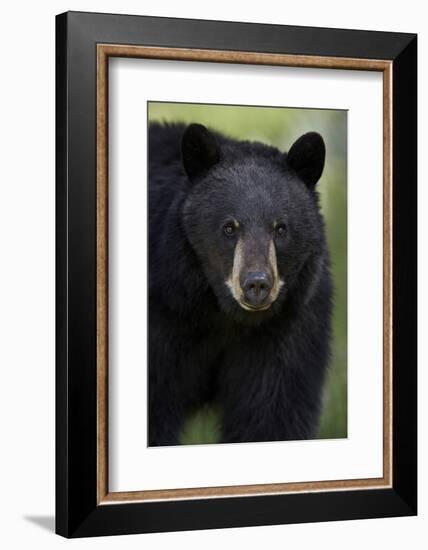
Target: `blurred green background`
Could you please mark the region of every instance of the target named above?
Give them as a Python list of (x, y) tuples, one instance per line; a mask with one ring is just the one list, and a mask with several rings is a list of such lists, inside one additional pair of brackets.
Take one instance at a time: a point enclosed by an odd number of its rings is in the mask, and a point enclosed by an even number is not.
[[(288, 150), (294, 141), (304, 133), (310, 131), (318, 131), (325, 140), (327, 153), (325, 169), (321, 179), (317, 185), (320, 195), (322, 211), (326, 222), (328, 244), (331, 258), (331, 269), (335, 288), (333, 318), (333, 334), (331, 363), (323, 398), (323, 408), (319, 438), (347, 438), (347, 115), (346, 111), (273, 107), (258, 107), (150, 102), (148, 108), (149, 121), (199, 123), (237, 139), (254, 140), (273, 145), (284, 151)], [(181, 438), (181, 444), (215, 443), (219, 439), (221, 411), (208, 406), (187, 419)]]

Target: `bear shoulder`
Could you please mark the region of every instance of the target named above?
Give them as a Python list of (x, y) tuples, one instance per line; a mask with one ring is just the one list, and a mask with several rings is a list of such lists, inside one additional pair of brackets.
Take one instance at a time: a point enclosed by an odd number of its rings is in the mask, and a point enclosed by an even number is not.
[(159, 163), (169, 163), (180, 162), (181, 158), (181, 139), (187, 125), (180, 123), (161, 123), (155, 122), (149, 124), (148, 139), (148, 143), (149, 161), (151, 165)]

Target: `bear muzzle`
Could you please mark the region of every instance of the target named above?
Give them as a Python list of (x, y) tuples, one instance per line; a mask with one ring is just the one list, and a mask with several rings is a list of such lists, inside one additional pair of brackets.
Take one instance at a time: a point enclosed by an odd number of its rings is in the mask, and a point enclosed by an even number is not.
[(275, 247), (272, 241), (264, 242), (265, 246), (262, 249), (261, 243), (256, 243), (260, 246), (255, 246), (254, 241), (246, 243), (240, 239), (235, 248), (233, 266), (232, 271), (226, 283), (230, 290), (232, 295), (242, 308), (248, 311), (254, 312), (267, 310), (277, 298), (281, 288), (284, 283), (280, 280), (278, 272)]
[(250, 271), (240, 276), (240, 281), (243, 301), (246, 306), (253, 309), (264, 309), (268, 306), (270, 306), (270, 301), (269, 299), (273, 284), (271, 275), (267, 272), (263, 271)]

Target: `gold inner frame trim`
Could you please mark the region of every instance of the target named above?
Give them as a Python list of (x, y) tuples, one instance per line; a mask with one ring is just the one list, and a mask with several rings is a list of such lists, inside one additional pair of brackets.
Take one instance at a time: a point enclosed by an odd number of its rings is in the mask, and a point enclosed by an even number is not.
[[(392, 421), (393, 417), (392, 390), (392, 130), (392, 62), (383, 60), (260, 53), (195, 49), (97, 44), (97, 241), (97, 501), (98, 505), (106, 505), (111, 503), (231, 497), (268, 494), (385, 488), (392, 486)], [(144, 490), (124, 492), (109, 492), (108, 485), (108, 61), (109, 57), (127, 57), (153, 59), (227, 63), (352, 70), (377, 71), (383, 73), (383, 476), (379, 478), (262, 484), (233, 486), (156, 490)]]

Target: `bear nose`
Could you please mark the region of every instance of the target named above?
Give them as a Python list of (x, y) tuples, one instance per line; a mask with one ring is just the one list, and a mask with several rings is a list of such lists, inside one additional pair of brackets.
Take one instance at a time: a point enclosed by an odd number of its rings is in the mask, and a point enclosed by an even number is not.
[(247, 272), (242, 281), (241, 286), (246, 304), (256, 308), (265, 305), (268, 297), (272, 288), (272, 283), (270, 275), (265, 272)]

